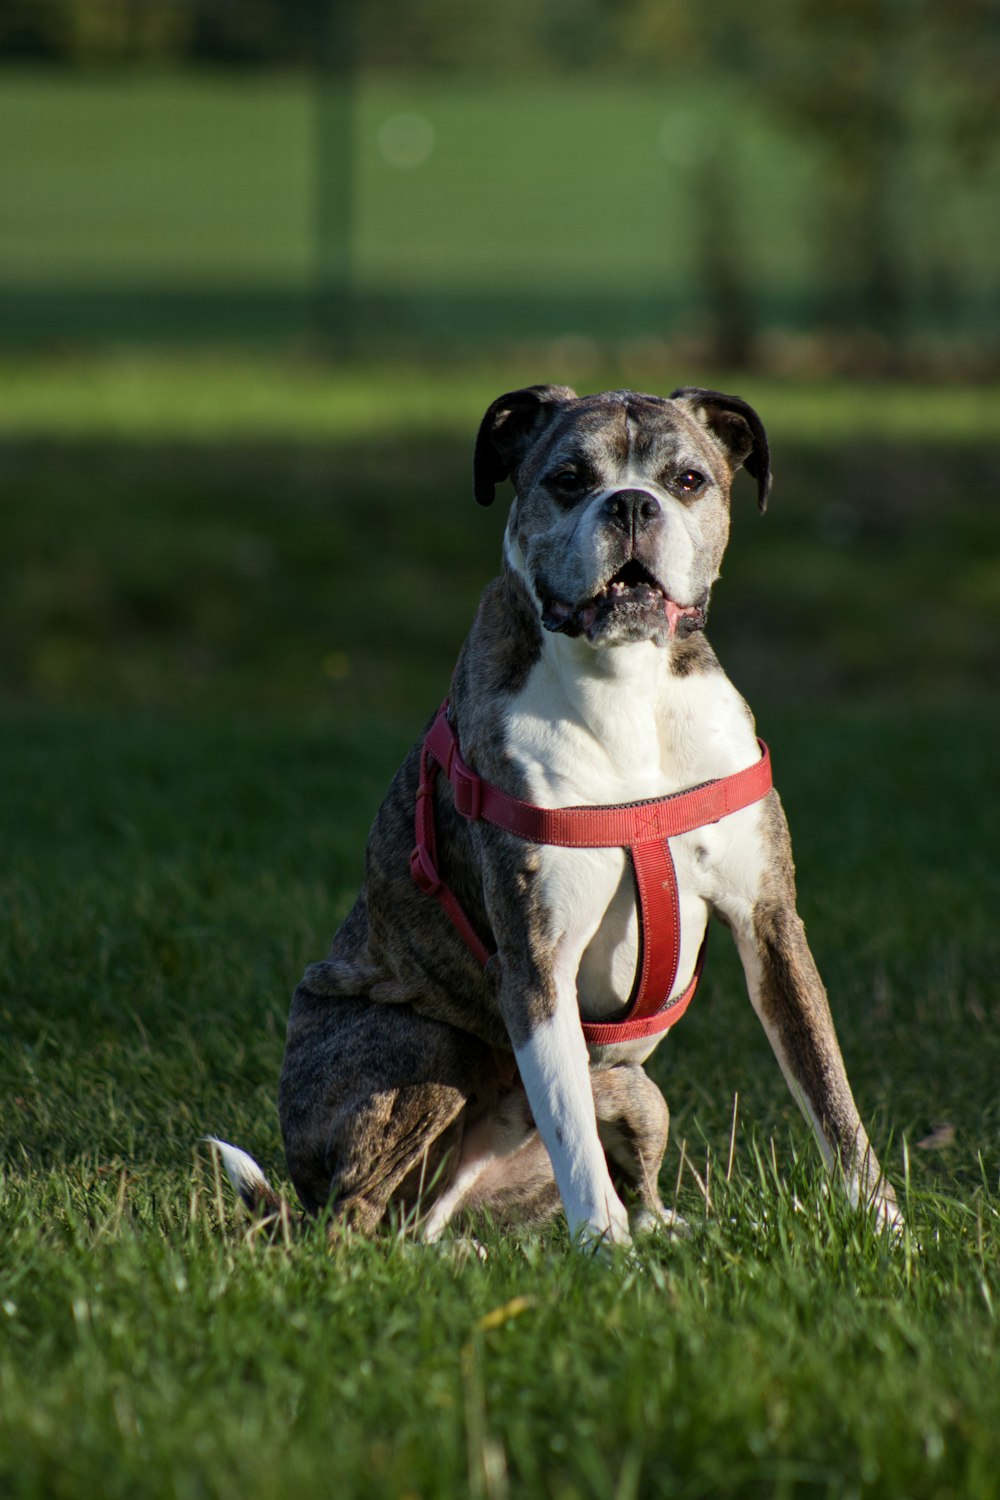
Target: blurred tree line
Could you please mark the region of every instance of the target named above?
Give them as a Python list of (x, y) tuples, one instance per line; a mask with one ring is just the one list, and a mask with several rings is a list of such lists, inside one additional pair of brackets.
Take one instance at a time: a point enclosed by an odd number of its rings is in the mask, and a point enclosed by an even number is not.
[(5, 0), (0, 10), (0, 57), (45, 59), (73, 64), (194, 59), (230, 63), (309, 66), (333, 16), (339, 36), (354, 30), (356, 56), (364, 65), (381, 69), (546, 72), (599, 68), (629, 75), (725, 68), (746, 77), (814, 119), (877, 91), (881, 64), (891, 58), (917, 69), (928, 86), (943, 81), (962, 85), (962, 125), (974, 134), (986, 106), (1000, 100), (1000, 0), (839, 0), (759, 0), (751, 7), (737, 0), (527, 0), (507, 0), (503, 7), (472, 6), (465, 0), (247, 0)]

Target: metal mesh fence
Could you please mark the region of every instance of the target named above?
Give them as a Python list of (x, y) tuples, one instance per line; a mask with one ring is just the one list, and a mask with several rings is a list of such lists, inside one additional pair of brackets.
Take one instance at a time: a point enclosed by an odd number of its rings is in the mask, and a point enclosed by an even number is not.
[[(788, 89), (760, 89), (719, 50), (700, 51), (692, 68), (663, 60), (643, 67), (587, 55), (562, 68), (537, 40), (524, 65), (435, 66), (433, 24), (411, 63), (367, 43), (350, 8), (303, 0), (287, 8), (249, 7), (258, 29), (236, 44), (232, 6), (175, 0), (143, 5), (19, 0), (20, 27), (0, 27), (0, 341), (9, 347), (93, 340), (317, 342), (378, 351), (569, 337), (619, 341), (701, 339), (732, 362), (788, 341), (849, 336), (888, 348), (932, 345), (988, 350), (1000, 336), (1000, 157), (991, 120), (980, 111), (962, 143), (951, 86), (904, 57), (872, 53), (881, 72), (862, 89), (842, 88), (825, 113)], [(791, 60), (803, 77), (822, 79), (823, 60), (804, 50)], [(103, 42), (79, 18), (109, 16)], [(437, 6), (431, 22), (445, 29), (450, 11)]]

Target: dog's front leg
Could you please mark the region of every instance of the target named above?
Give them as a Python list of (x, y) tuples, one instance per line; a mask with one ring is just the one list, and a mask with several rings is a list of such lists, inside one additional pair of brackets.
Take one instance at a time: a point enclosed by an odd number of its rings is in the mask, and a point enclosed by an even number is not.
[(521, 954), (503, 955), (500, 1002), (533, 1118), (549, 1155), (572, 1238), (583, 1248), (598, 1249), (611, 1244), (629, 1245), (628, 1215), (612, 1183), (604, 1150), (599, 1139), (587, 1052), (579, 1017), (576, 984), (579, 954), (563, 940), (557, 946), (552, 964), (542, 965)]
[(792, 900), (765, 898), (756, 902), (742, 921), (732, 922), (751, 998), (794, 1097), (813, 1128), (828, 1169), (842, 1169), (847, 1189), (853, 1203), (863, 1203), (877, 1211), (881, 1227), (893, 1227), (902, 1223), (893, 1190), (883, 1174), (859, 1114), (849, 1084), (825, 990)]

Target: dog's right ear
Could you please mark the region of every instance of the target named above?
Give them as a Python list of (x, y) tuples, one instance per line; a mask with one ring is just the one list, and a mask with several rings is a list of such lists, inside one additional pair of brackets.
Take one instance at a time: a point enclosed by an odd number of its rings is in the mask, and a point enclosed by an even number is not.
[(533, 442), (565, 402), (575, 399), (576, 392), (565, 386), (537, 385), (505, 394), (490, 405), (479, 428), (474, 455), (474, 495), (480, 505), (487, 506), (495, 499), (495, 486), (509, 476)]

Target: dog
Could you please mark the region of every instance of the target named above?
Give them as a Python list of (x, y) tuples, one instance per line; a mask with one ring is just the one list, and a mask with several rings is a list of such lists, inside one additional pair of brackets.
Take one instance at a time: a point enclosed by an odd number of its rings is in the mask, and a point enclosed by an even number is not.
[[(305, 1210), (372, 1233), (392, 1215), (406, 1215), (432, 1243), (458, 1218), (485, 1212), (504, 1225), (540, 1223), (563, 1209), (572, 1239), (584, 1249), (628, 1245), (634, 1232), (671, 1225), (657, 1186), (670, 1123), (666, 1102), (642, 1066), (694, 994), (710, 916), (732, 932), (752, 1003), (827, 1164), (884, 1228), (901, 1223), (893, 1189), (881, 1171), (850, 1090), (827, 999), (798, 914), (788, 827), (749, 708), (726, 677), (704, 635), (709, 600), (728, 539), (731, 480), (742, 466), (755, 482), (762, 513), (772, 484), (768, 440), (759, 415), (742, 399), (702, 388), (679, 388), (668, 398), (622, 390), (581, 397), (565, 386), (539, 385), (501, 395), (485, 412), (474, 450), (474, 495), (485, 506), (506, 478), (514, 485), (499, 576), (487, 588), (457, 662), (447, 703), (396, 774), (370, 832), (363, 887), (324, 961), (309, 966), (292, 999), (279, 1090), (279, 1111), (289, 1173)], [(252, 1158), (218, 1141), (226, 1171), (249, 1206), (275, 1210), (281, 1202)]]

